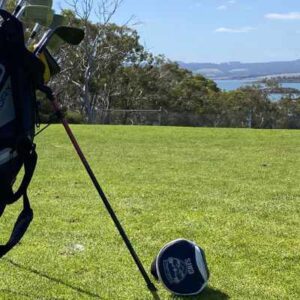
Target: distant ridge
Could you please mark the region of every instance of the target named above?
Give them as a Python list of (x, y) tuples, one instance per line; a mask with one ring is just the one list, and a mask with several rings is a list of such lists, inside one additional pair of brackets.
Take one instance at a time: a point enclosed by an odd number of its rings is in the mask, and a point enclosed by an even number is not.
[(300, 59), (292, 61), (272, 62), (256, 63), (252, 63), (232, 62), (216, 64), (214, 63), (191, 63), (177, 62), (180, 66), (189, 70), (195, 73), (201, 74), (209, 78), (214, 79), (235, 79), (252, 78), (266, 76), (282, 75), (287, 76), (300, 76)]

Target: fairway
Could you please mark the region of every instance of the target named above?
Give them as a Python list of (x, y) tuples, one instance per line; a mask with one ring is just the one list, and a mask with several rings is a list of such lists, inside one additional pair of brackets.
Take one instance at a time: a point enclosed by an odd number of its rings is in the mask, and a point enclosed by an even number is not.
[[(300, 131), (162, 127), (106, 126), (71, 126), (82, 148), (143, 263), (148, 270), (153, 259), (163, 245), (172, 240), (181, 237), (193, 240), (205, 249), (211, 274), (209, 286), (201, 296), (192, 299), (214, 300), (237, 299), (300, 299), (300, 203)], [(152, 299), (139, 273), (72, 147), (62, 127), (56, 124), (36, 138), (39, 160), (36, 175), (33, 179), (29, 191), (35, 216), (33, 222), (21, 244), (1, 260), (0, 299), (142, 299)], [(5, 242), (21, 207), (21, 202), (7, 209), (0, 223), (1, 243)], [(158, 284), (161, 299), (175, 299)]]

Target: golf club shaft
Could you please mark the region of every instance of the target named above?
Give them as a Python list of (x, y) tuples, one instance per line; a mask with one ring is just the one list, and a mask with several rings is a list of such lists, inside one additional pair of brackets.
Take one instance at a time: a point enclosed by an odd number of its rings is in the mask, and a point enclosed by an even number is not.
[(22, 5), (20, 8), (16, 9), (16, 12), (14, 13), (16, 18), (19, 19), (20, 19), (23, 14), (25, 10), (25, 6), (22, 7)]
[[(151, 281), (143, 266), (132, 245), (117, 217), (108, 200), (96, 178), (92, 170), (81, 149), (74, 135), (73, 134), (69, 125), (65, 118), (61, 115), (61, 121), (71, 141), (87, 172), (104, 204), (114, 223), (118, 230), (130, 253), (136, 264), (146, 283), (148, 288), (153, 295), (154, 299), (159, 299), (155, 285)], [(54, 111), (60, 114), (60, 109), (59, 105), (55, 99), (51, 102), (53, 107)]]
[(25, 1), (26, 0), (21, 0), (17, 2), (17, 6), (16, 6), (14, 11), (13, 14), (15, 16), (17, 16), (18, 15), (20, 10), (21, 10), (23, 5), (24, 5)]
[(26, 44), (28, 45), (26, 46), (30, 46), (31, 43), (35, 38), (39, 31), (40, 31), (41, 27), (39, 23), (35, 23), (35, 25), (30, 35), (29, 39), (28, 39)]
[(5, 9), (6, 7), (7, 0), (2, 0), (1, 2), (0, 9)]

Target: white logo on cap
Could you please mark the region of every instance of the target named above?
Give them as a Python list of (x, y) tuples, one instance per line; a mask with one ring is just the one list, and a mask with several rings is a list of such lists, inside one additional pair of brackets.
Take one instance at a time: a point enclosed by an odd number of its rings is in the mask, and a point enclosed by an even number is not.
[(170, 284), (178, 284), (182, 282), (186, 277), (188, 274), (191, 275), (195, 273), (192, 263), (190, 258), (184, 260), (184, 261), (177, 258), (171, 257), (170, 256), (167, 260), (163, 260), (163, 265), (166, 276)]

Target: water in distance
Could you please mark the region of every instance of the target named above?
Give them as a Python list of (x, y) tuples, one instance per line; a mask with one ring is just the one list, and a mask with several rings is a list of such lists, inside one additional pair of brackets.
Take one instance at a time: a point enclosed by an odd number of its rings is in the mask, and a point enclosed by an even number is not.
[[(253, 85), (253, 84), (257, 83), (257, 79), (245, 79), (243, 80), (217, 80), (215, 81), (220, 89), (223, 90), (228, 91), (232, 91), (242, 87), (249, 86)], [(282, 88), (291, 88), (300, 90), (300, 83), (292, 82), (289, 82), (285, 83), (281, 83)], [(276, 93), (278, 94), (270, 94), (270, 99), (274, 101), (277, 101), (281, 99), (284, 95), (285, 94), (280, 94)]]

